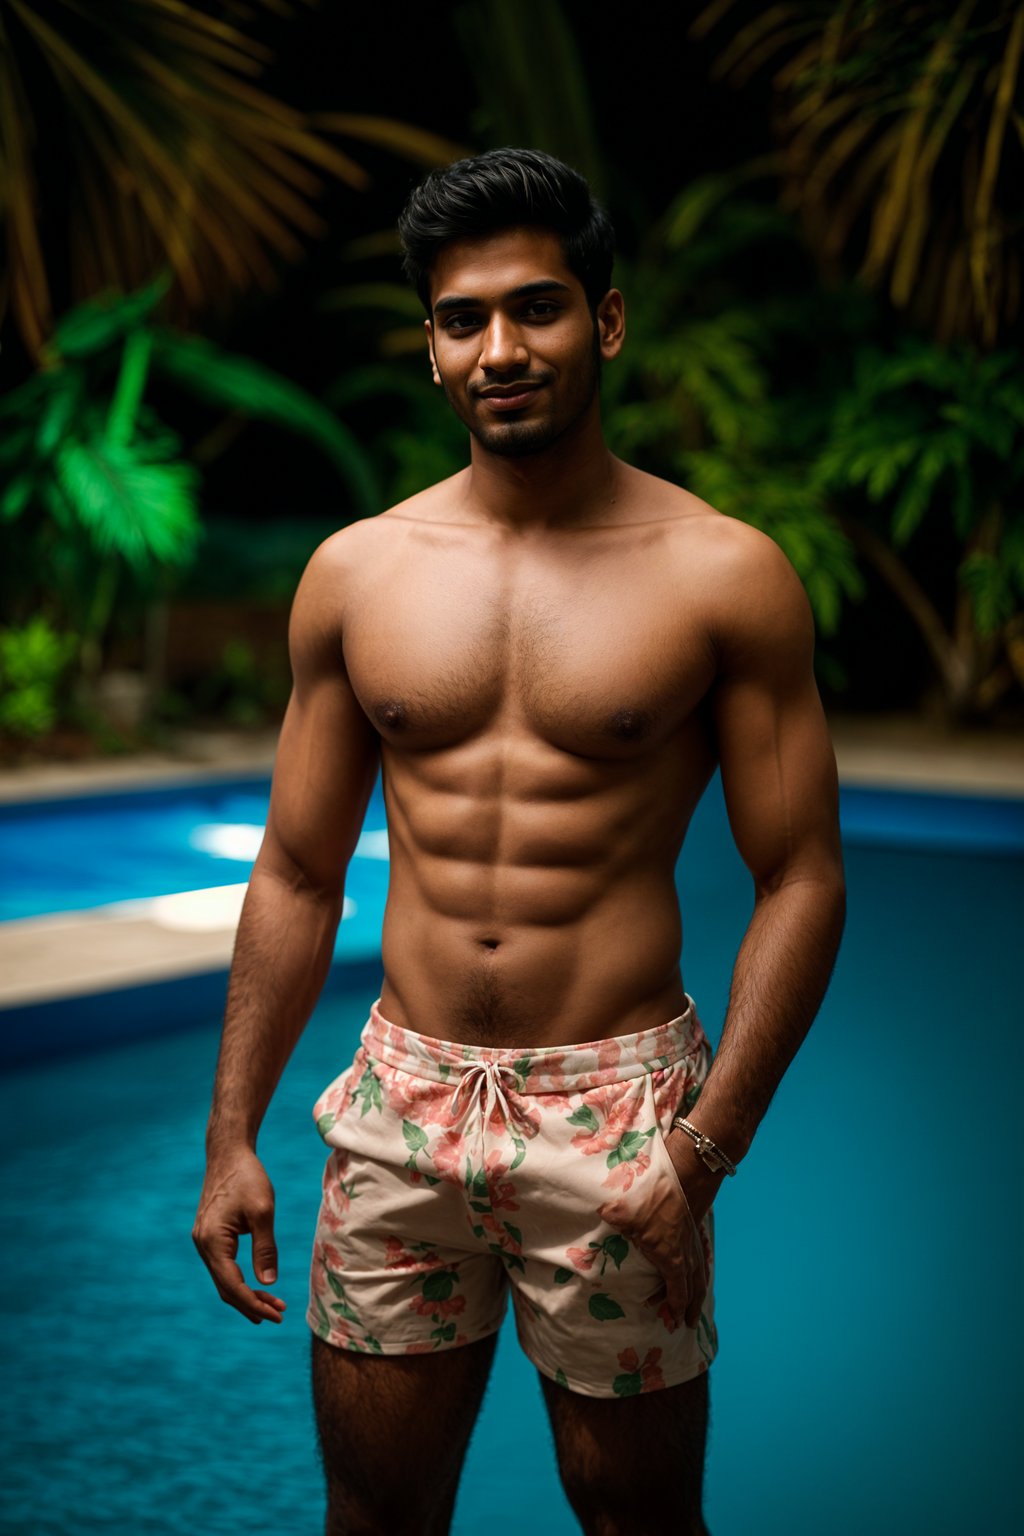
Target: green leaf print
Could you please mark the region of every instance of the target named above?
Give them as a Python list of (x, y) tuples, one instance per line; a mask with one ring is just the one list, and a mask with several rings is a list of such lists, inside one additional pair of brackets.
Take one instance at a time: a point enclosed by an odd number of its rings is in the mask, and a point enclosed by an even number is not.
[(557, 1285), (563, 1285), (573, 1278), (573, 1271), (567, 1268), (562, 1267), (555, 1270), (553, 1277), (553, 1282)]
[(523, 1238), (522, 1231), (506, 1220), (503, 1224), (506, 1231), (510, 1234), (517, 1245), (521, 1247)]
[(383, 1353), (381, 1344), (374, 1336), (367, 1334), (365, 1341), (373, 1350), (379, 1354)]
[(517, 1060), (513, 1063), (513, 1069), (524, 1084), (530, 1072), (532, 1065), (532, 1061), (530, 1057), (524, 1057)]
[(438, 1270), (426, 1276), (422, 1288), (422, 1294), (427, 1299), (436, 1301), (450, 1299), (457, 1277), (455, 1273), (449, 1270)]
[(555, 1381), (562, 1386), (568, 1388), (568, 1381), (564, 1372), (561, 1368), (557, 1368), (555, 1375)]
[[(698, 1345), (705, 1360), (710, 1364), (714, 1355), (714, 1351), (717, 1341), (713, 1326), (709, 1324), (708, 1320), (703, 1312), (701, 1312), (698, 1325), (697, 1336)], [(707, 1348), (701, 1338), (702, 1329), (707, 1341)]]
[(697, 1102), (703, 1085), (698, 1083), (693, 1085), (689, 1088), (684, 1096), (681, 1112), (685, 1115), (692, 1109)]
[(439, 1342), (448, 1341), (456, 1337), (457, 1327), (454, 1319), (449, 1321), (435, 1329), (431, 1330), (430, 1337), (435, 1338)]
[(328, 1112), (317, 1118), (317, 1129), (319, 1134), (323, 1137), (329, 1132), (335, 1123), (336, 1117), (333, 1113)]
[(619, 1234), (613, 1234), (605, 1239), (601, 1246), (603, 1250), (612, 1260), (615, 1264), (619, 1268), (629, 1253), (629, 1242)]
[(582, 1105), (567, 1119), (570, 1125), (588, 1129), (592, 1132), (596, 1132), (598, 1128), (598, 1121), (593, 1111), (586, 1105)]
[(612, 1384), (613, 1391), (616, 1395), (624, 1397), (641, 1394), (643, 1384), (641, 1373), (635, 1373), (623, 1373), (615, 1377)]
[(363, 1073), (357, 1086), (353, 1092), (352, 1099), (361, 1101), (361, 1118), (367, 1114), (371, 1107), (382, 1113), (382, 1103), (381, 1086), (374, 1074), (372, 1068), (372, 1060), (370, 1060)]
[(471, 1209), (479, 1213), (489, 1214), (491, 1210), (489, 1202), (470, 1200), (469, 1204)]
[(402, 1125), (403, 1136), (408, 1146), (414, 1151), (418, 1151), (427, 1145), (428, 1138), (425, 1132), (418, 1126), (408, 1120), (403, 1120)]
[(514, 1159), (510, 1166), (509, 1172), (513, 1171), (518, 1167), (525, 1157), (525, 1141), (513, 1135), (512, 1139), (517, 1149)]
[(472, 1190), (473, 1195), (478, 1199), (487, 1198), (489, 1195), (488, 1184), (485, 1169), (481, 1167), (473, 1177)]
[(624, 1310), (611, 1296), (605, 1293), (596, 1293), (589, 1298), (588, 1309), (592, 1317), (599, 1321), (608, 1321), (617, 1319), (625, 1316)]
[(438, 1176), (434, 1176), (424, 1173), (423, 1176), (425, 1180), (429, 1185), (434, 1186), (443, 1181)]
[(329, 1285), (334, 1294), (340, 1298), (344, 1298), (346, 1294), (344, 1284), (335, 1273), (328, 1271), (327, 1278)]
[(351, 1322), (359, 1324), (360, 1320), (358, 1315), (346, 1301), (339, 1301), (331, 1304), (331, 1311)]
[(624, 1134), (617, 1145), (609, 1154), (607, 1160), (607, 1166), (612, 1169), (619, 1164), (633, 1160), (641, 1149), (648, 1138), (654, 1134), (653, 1129), (646, 1132), (629, 1131)]

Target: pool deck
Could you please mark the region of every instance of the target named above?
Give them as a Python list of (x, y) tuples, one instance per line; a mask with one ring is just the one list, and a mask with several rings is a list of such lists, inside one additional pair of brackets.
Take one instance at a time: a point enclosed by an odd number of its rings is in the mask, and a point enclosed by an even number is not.
[[(245, 887), (236, 885), (0, 923), (0, 1010), (228, 969)], [(1024, 795), (1024, 735), (961, 733), (950, 737), (916, 717), (831, 717), (830, 722), (841, 782), (848, 784), (1017, 797)], [(7, 804), (203, 780), (267, 775), (273, 764), (277, 732), (255, 734), (195, 733), (180, 736), (177, 752), (77, 764), (42, 764), (0, 771), (0, 802)]]

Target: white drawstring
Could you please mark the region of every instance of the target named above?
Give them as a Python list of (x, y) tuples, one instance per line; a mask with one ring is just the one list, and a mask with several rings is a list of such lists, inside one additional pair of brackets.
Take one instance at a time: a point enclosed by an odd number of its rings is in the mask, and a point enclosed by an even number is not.
[(484, 1105), (484, 1124), (489, 1123), (495, 1102), (500, 1103), (504, 1119), (508, 1123), (511, 1118), (511, 1110), (500, 1079), (503, 1074), (515, 1075), (511, 1070), (488, 1061), (482, 1061), (474, 1063), (460, 1075), (453, 1099), (457, 1100), (460, 1093), (469, 1085), (474, 1089), (482, 1083), (486, 1084), (486, 1092)]

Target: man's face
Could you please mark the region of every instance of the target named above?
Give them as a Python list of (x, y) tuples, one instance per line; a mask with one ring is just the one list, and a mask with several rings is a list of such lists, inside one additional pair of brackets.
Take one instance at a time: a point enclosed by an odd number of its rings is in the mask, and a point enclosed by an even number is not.
[(485, 450), (502, 456), (525, 457), (547, 449), (596, 406), (600, 359), (617, 355), (623, 336), (621, 295), (610, 289), (593, 316), (580, 281), (566, 266), (560, 238), (552, 232), (531, 228), (516, 228), (483, 237), (452, 242), (437, 257), (430, 277), (433, 320), (426, 325), (435, 382), (441, 385), (456, 413)]

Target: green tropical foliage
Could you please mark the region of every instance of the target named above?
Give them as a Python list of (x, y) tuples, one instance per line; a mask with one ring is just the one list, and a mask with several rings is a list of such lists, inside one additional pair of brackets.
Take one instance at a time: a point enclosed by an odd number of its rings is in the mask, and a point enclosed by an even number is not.
[(691, 35), (720, 41), (714, 72), (740, 87), (770, 69), (775, 125), (783, 156), (783, 206), (800, 211), (806, 237), (827, 271), (836, 273), (840, 257), (858, 256), (860, 280), (885, 291), (891, 303), (945, 342), (960, 336), (990, 349), (1019, 314), (1021, 291), (1021, 177), (1024, 170), (1024, 109), (1021, 68), (1024, 46), (1024, 6), (1015, 0), (793, 0), (766, 5), (759, 0), (713, 0), (692, 24)]
[(77, 636), (59, 633), (39, 614), (24, 625), (0, 630), (0, 729), (15, 737), (31, 739), (51, 730), (58, 718), (60, 690), (78, 646)]
[[(300, 8), (293, 0), (254, 0), (254, 6), (223, 6), (197, 0), (109, 0), (101, 8), (67, 0), (0, 0), (0, 212), (6, 231), (8, 279), (0, 289), (0, 321), (9, 305), (30, 356), (39, 356), (52, 329), (51, 258), (67, 249), (73, 301), (110, 288), (124, 293), (139, 289), (165, 265), (174, 274), (167, 315), (178, 324), (253, 287), (272, 291), (280, 268), (303, 255), (302, 239), (321, 236), (327, 228), (314, 206), (325, 174), (358, 189), (366, 185), (366, 171), (323, 135), (330, 133), (388, 147), (418, 163), (444, 163), (453, 149), (443, 139), (399, 122), (370, 116), (298, 111), (254, 84), (273, 61), (273, 51), (261, 40), (259, 11), (293, 20)], [(66, 223), (46, 222), (41, 209), (66, 209)]]
[(60, 321), (43, 351), (44, 368), (0, 402), (0, 466), (5, 471), (0, 513), (11, 555), (5, 605), (12, 613), (28, 613), (38, 605), (82, 636), (81, 660), (85, 676), (94, 678), (100, 666), (103, 641), (118, 599), (128, 589), (151, 595), (165, 588), (169, 574), (192, 560), (199, 536), (200, 471), (187, 459), (183, 442), (144, 399), (147, 381), (157, 374), (215, 406), (240, 411), (305, 437), (328, 455), (346, 481), (351, 502), (360, 511), (376, 510), (380, 496), (369, 459), (352, 434), (329, 410), (296, 385), (251, 360), (229, 355), (205, 340), (176, 335), (152, 319), (170, 280), (166, 275), (141, 292), (122, 299), (108, 295), (91, 300)]
[[(797, 387), (783, 388), (780, 359), (789, 359), (794, 341), (814, 330), (820, 338), (831, 316), (814, 284), (807, 285), (790, 221), (769, 203), (744, 193), (744, 183), (760, 181), (773, 170), (770, 161), (752, 163), (728, 175), (700, 178), (679, 195), (651, 231), (638, 259), (617, 264), (615, 281), (627, 295), (627, 346), (603, 381), (606, 435), (614, 450), (655, 473), (685, 485), (720, 510), (755, 525), (778, 542), (802, 578), (822, 634), (835, 633), (844, 600), (858, 597), (863, 589), (853, 547), (808, 476), (808, 464), (826, 420), (821, 365)], [(751, 302), (748, 271), (755, 252), (763, 259), (773, 248), (787, 254), (794, 279), (788, 286), (778, 282), (769, 300)]]
[[(982, 356), (964, 344), (946, 348), (907, 335), (886, 351), (865, 345), (858, 352), (851, 386), (836, 399), (830, 433), (815, 463), (813, 481), (822, 494), (834, 493), (848, 507), (855, 491), (868, 506), (863, 518), (850, 509), (840, 517), (841, 525), (907, 608), (928, 649), (953, 716), (981, 715), (1014, 684), (1015, 638), (1024, 633), (1024, 390), (1019, 353), (1007, 350)], [(913, 547), (926, 545), (930, 536), (957, 549), (956, 590), (936, 599), (913, 573)], [(1016, 678), (1024, 681), (1018, 660)]]

